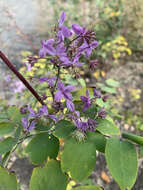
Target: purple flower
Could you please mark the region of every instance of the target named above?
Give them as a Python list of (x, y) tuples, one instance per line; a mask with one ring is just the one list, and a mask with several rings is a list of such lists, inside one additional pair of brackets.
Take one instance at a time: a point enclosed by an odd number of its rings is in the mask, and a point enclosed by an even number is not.
[(94, 70), (97, 66), (98, 60), (96, 59), (97, 60), (92, 60), (90, 61), (90, 65), (89, 66), (91, 70)]
[(101, 98), (101, 92), (99, 90), (93, 89), (93, 93), (95, 98)]
[(25, 64), (27, 67), (27, 71), (30, 72), (32, 68), (31, 66), (32, 65), (27, 62), (25, 62)]
[(49, 86), (49, 87), (53, 87), (55, 83), (57, 77), (40, 77), (39, 80), (41, 83), (44, 82), (48, 82)]
[(47, 53), (51, 55), (54, 55), (55, 53), (55, 49), (53, 48), (54, 40), (55, 39), (50, 39), (48, 40), (44, 41), (46, 40), (42, 40), (42, 48), (40, 50), (39, 55), (41, 58), (46, 56)]
[(101, 109), (98, 113), (98, 115), (101, 119), (105, 119), (106, 115), (106, 113), (104, 107), (102, 108)]
[(66, 102), (66, 104), (68, 108), (71, 112), (75, 112), (75, 107), (72, 101), (67, 99)]
[(108, 95), (107, 97), (106, 95), (102, 97), (103, 102), (106, 102), (108, 98)]
[(73, 112), (75, 111), (74, 105), (72, 101), (72, 96), (70, 92), (75, 88), (74, 86), (70, 85), (69, 85), (65, 87), (63, 82), (59, 81), (57, 85), (58, 87), (58, 91), (55, 96), (55, 101), (58, 102), (64, 97), (66, 100), (66, 104), (69, 110)]
[(36, 124), (36, 121), (35, 120), (29, 121), (28, 120), (25, 116), (24, 118), (20, 119), (22, 120), (22, 124), (24, 128), (26, 131), (30, 131), (34, 129)]
[(24, 90), (22, 89), (26, 89), (25, 88), (24, 84), (20, 81), (16, 81), (14, 84), (14, 86), (15, 86), (13, 90), (14, 90), (15, 93), (20, 93)]
[(65, 87), (63, 82), (60, 81), (57, 83), (58, 91), (55, 96), (55, 101), (59, 102), (63, 97), (67, 100), (72, 100), (72, 95), (70, 94), (71, 90), (72, 92), (75, 87), (71, 85), (69, 85)]
[(77, 24), (73, 24), (72, 27), (73, 30), (76, 35), (81, 35), (85, 34), (85, 27), (81, 27), (81, 26)]
[(89, 90), (87, 88), (86, 92), (86, 96), (81, 96), (80, 99), (85, 103), (82, 109), (83, 112), (87, 110), (91, 105), (91, 102), (89, 94)]
[(40, 115), (38, 114), (28, 105), (27, 109), (29, 112), (28, 117), (34, 117), (34, 118)]
[(9, 75), (7, 75), (5, 79), (7, 81), (5, 82), (10, 82), (11, 80), (11, 76)]
[(72, 36), (72, 32), (71, 31), (68, 27), (63, 25), (66, 17), (65, 11), (64, 13), (63, 11), (59, 20), (59, 23), (58, 28), (59, 26), (57, 34), (58, 42), (59, 43), (63, 42), (65, 37), (68, 38)]
[(20, 113), (22, 114), (26, 114), (27, 112), (27, 105), (23, 106), (20, 108)]
[(84, 132), (88, 131), (88, 122), (84, 122), (79, 119), (75, 119), (75, 124), (77, 128), (78, 129)]
[(70, 62), (68, 58), (64, 59), (63, 58), (62, 66), (64, 66), (64, 67), (66, 66), (70, 67), (69, 66), (79, 67), (84, 66), (82, 65), (86, 63), (79, 62), (79, 59), (81, 55), (81, 53), (79, 53), (73, 58), (72, 62), (71, 60)]
[(38, 114), (40, 116), (47, 116), (52, 119), (55, 123), (59, 120), (58, 119), (55, 115), (50, 115), (48, 112), (48, 107), (45, 105), (44, 105), (39, 109)]
[(86, 56), (87, 59), (91, 54), (93, 49), (94, 49), (98, 46), (98, 42), (96, 41), (94, 41), (91, 43), (89, 45), (85, 39), (84, 42), (79, 48), (79, 50), (82, 54), (82, 52), (85, 52)]
[(60, 18), (58, 22), (59, 22), (59, 26), (60, 28), (63, 24), (65, 20), (66, 16), (65, 12), (63, 11)]
[(45, 115), (45, 116), (49, 115), (48, 111), (48, 107), (45, 105), (43, 105), (39, 110), (39, 112), (38, 110), (39, 115)]
[(96, 127), (97, 127), (98, 123), (96, 120), (88, 119), (88, 130), (91, 131), (95, 131)]

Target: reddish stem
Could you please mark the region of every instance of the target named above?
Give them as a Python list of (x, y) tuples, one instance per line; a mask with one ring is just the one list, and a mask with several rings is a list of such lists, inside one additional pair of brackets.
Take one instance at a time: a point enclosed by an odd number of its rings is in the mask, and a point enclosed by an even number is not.
[(3, 61), (9, 68), (20, 80), (27, 88), (34, 96), (42, 105), (45, 105), (42, 99), (38, 94), (32, 87), (29, 83), (17, 70), (15, 66), (13, 66), (13, 65), (8, 59), (2, 52), (1, 50), (0, 52), (0, 57)]

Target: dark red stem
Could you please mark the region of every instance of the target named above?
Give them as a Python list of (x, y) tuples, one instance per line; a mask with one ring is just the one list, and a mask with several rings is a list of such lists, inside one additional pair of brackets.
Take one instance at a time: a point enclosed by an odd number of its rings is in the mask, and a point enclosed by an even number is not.
[(9, 68), (20, 80), (27, 88), (34, 96), (42, 105), (45, 105), (43, 101), (36, 91), (35, 91), (29, 83), (17, 70), (15, 66), (13, 66), (13, 65), (4, 54), (0, 51), (0, 57), (3, 61)]

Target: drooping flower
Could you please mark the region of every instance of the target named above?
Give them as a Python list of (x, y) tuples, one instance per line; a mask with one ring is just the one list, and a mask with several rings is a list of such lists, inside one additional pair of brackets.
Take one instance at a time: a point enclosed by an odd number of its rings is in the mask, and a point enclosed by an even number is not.
[(36, 124), (36, 121), (35, 120), (29, 121), (28, 118), (25, 117), (21, 119), (23, 127), (26, 131), (30, 131), (34, 129)]
[(71, 85), (69, 85), (65, 87), (64, 83), (60, 81), (57, 83), (58, 91), (55, 95), (55, 100), (56, 102), (60, 102), (60, 100), (64, 97), (66, 101), (66, 104), (69, 110), (73, 112), (74, 112), (74, 105), (72, 101), (72, 99), (71, 90), (72, 92), (75, 87)]
[(64, 41), (64, 38), (68, 38), (72, 36), (72, 32), (71, 31), (68, 27), (63, 25), (65, 20), (66, 16), (65, 12), (62, 12), (61, 16), (58, 22), (59, 22), (57, 35), (58, 41), (58, 43), (60, 43)]
[(87, 110), (91, 105), (91, 100), (89, 95), (89, 91), (87, 88), (86, 92), (86, 96), (81, 96), (80, 98), (84, 103), (84, 105), (82, 109), (83, 112)]
[(63, 97), (67, 100), (72, 100), (71, 90), (72, 91), (73, 91), (75, 87), (76, 86), (69, 85), (65, 87), (64, 83), (60, 81), (57, 83), (58, 91), (55, 96), (55, 101), (59, 102)]
[(89, 67), (92, 71), (93, 70), (97, 67), (98, 60), (97, 59), (95, 60), (91, 60), (90, 63)]
[(11, 76), (9, 75), (7, 75), (5, 79), (7, 81), (5, 82), (10, 82), (11, 80)]
[(66, 16), (65, 12), (63, 11), (61, 14), (61, 16), (58, 22), (59, 23), (59, 27), (61, 27), (63, 24), (65, 20)]
[(77, 129), (81, 130), (83, 132), (87, 132), (88, 130), (88, 122), (84, 122), (79, 119), (75, 119), (75, 124)]
[(21, 92), (25, 89), (25, 85), (20, 81), (16, 81), (14, 84), (14, 89), (13, 87), (14, 93), (23, 93)]
[(51, 119), (56, 123), (59, 119), (54, 115), (53, 114), (49, 114), (48, 109), (49, 108), (45, 105), (43, 105), (39, 110), (38, 112), (39, 116), (47, 116)]
[(91, 131), (95, 131), (98, 124), (98, 122), (97, 121), (92, 119), (88, 119), (88, 130)]
[(108, 98), (108, 96), (106, 95), (102, 97), (103, 102), (106, 102)]
[(91, 42), (89, 45), (85, 39), (84, 42), (79, 48), (79, 50), (82, 54), (83, 51), (85, 54), (87, 59), (91, 54), (93, 49), (95, 49), (98, 45), (98, 41), (96, 41), (96, 40), (92, 42)]
[(48, 82), (49, 87), (53, 87), (57, 78), (58, 77), (40, 77), (39, 80), (41, 83), (46, 82)]
[(72, 24), (72, 28), (75, 34), (77, 35), (81, 35), (85, 34), (85, 27), (81, 27), (80, 25), (76, 24)]
[(101, 98), (101, 93), (98, 89), (97, 91), (94, 87), (93, 91), (94, 97), (97, 98)]
[(42, 42), (42, 47), (39, 52), (39, 56), (42, 58), (46, 56), (47, 52), (49, 55), (54, 55), (55, 54), (55, 50), (53, 46), (54, 42), (54, 39), (51, 39), (47, 40), (42, 40), (41, 44)]
[(101, 119), (105, 119), (106, 115), (106, 113), (104, 107), (102, 108), (101, 109), (98, 113), (98, 115)]

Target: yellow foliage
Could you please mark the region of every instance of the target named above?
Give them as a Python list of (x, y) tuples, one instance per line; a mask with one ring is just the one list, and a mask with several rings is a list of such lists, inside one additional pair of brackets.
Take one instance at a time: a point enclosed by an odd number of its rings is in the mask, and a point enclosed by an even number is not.
[(26, 57), (32, 55), (32, 52), (28, 51), (21, 51), (21, 55), (24, 57)]
[(139, 99), (140, 99), (141, 93), (141, 89), (134, 89), (130, 88), (129, 91), (130, 93), (132, 98), (136, 100)]
[(76, 185), (76, 182), (72, 180), (72, 182), (71, 180), (67, 186), (67, 189), (65, 190), (72, 190), (72, 186)]
[(97, 80), (99, 78), (100, 74), (100, 73), (101, 72), (97, 71), (93, 73), (93, 75)]
[(112, 55), (115, 61), (117, 61), (122, 55), (122, 53), (128, 53), (126, 54), (131, 55), (132, 53), (131, 49), (128, 47), (127, 48), (128, 44), (126, 40), (123, 36), (119, 35), (121, 36), (118, 36), (113, 40), (109, 42), (106, 42), (108, 43), (102, 45), (102, 49), (107, 52), (112, 52)]

